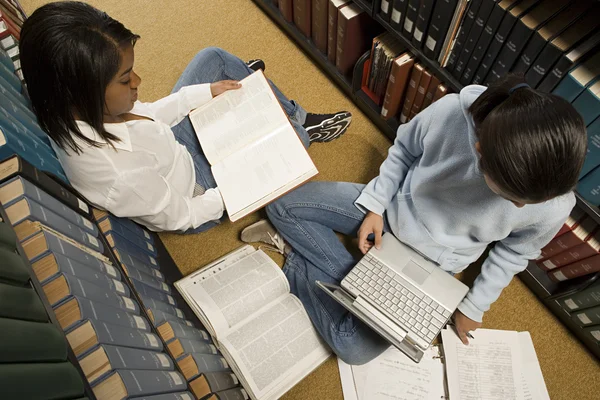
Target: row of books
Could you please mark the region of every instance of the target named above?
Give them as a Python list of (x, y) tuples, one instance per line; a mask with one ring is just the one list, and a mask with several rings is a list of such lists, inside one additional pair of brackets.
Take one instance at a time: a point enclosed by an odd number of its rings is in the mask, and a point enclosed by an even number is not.
[(392, 37), (388, 31), (374, 38), (369, 59), (365, 62), (361, 88), (377, 105), (381, 106), (381, 115), (383, 119), (397, 118), (401, 124), (410, 121), (414, 116), (447, 93), (447, 88), (437, 77), (416, 61), (413, 55), (405, 51), (405, 47)]
[[(56, 181), (46, 176), (18, 156), (2, 161), (1, 166), (20, 165), (0, 183), (0, 201), (33, 269), (86, 377), (98, 399), (131, 398), (169, 393), (170, 398), (190, 399), (211, 396), (215, 399), (246, 399), (247, 395), (212, 342), (207, 332), (195, 327), (177, 306), (172, 287), (161, 272), (152, 234), (131, 221), (91, 208)], [(112, 251), (120, 266), (113, 265), (109, 256)], [(193, 393), (185, 392), (188, 380)], [(132, 291), (136, 291), (142, 303), (137, 301)], [(175, 370), (176, 362), (184, 375)], [(158, 335), (154, 333), (151, 324), (155, 325)], [(109, 246), (103, 247), (103, 238)]]
[(586, 334), (600, 346), (600, 282), (596, 282), (587, 288), (578, 292), (560, 297), (555, 300), (571, 317), (574, 322), (581, 327)]
[(566, 222), (553, 240), (542, 249), (540, 257), (536, 262), (541, 269), (548, 272), (549, 277), (555, 282), (559, 282), (583, 276), (600, 271), (600, 226), (579, 207), (575, 207)]
[(4, 50), (0, 49), (0, 160), (14, 154), (18, 154), (39, 169), (46, 172), (67, 183), (67, 179), (60, 163), (51, 147), (49, 138), (39, 125), (36, 117), (30, 107), (30, 102), (22, 83), (16, 74), (14, 62)]
[(19, 46), (18, 46), (20, 38), (20, 31), (26, 16), (16, 1), (6, 0), (0, 0), (0, 48), (10, 57), (16, 74), (22, 82), (23, 80), (23, 75), (21, 70)]
[(56, 326), (52, 324), (40, 297), (31, 284), (30, 271), (16, 248), (17, 238), (10, 225), (5, 222), (0, 222), (0, 305), (0, 328), (2, 335), (0, 342), (0, 383), (4, 398), (48, 399), (53, 398), (80, 398), (85, 394), (83, 381), (76, 368), (68, 359), (67, 342)]
[(373, 21), (369, 15), (356, 4), (349, 0), (273, 0), (274, 5), (278, 6), (284, 19), (289, 22), (294, 24), (307, 38), (311, 39), (315, 46), (343, 75), (347, 76), (351, 74), (357, 61), (368, 49), (372, 38), (378, 33), (382, 31), (381, 27)]

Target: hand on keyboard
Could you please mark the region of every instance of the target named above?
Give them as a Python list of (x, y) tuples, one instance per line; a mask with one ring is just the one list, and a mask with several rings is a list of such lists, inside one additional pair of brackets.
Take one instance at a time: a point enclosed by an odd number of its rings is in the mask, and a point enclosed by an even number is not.
[(365, 254), (373, 247), (373, 243), (368, 240), (368, 236), (373, 233), (374, 237), (374, 244), (377, 249), (380, 249), (384, 223), (383, 222), (383, 217), (379, 215), (372, 212), (368, 212), (361, 226), (358, 231), (359, 242), (358, 246), (362, 253)]
[(473, 331), (482, 326), (482, 323), (473, 320), (464, 315), (463, 313), (458, 310), (456, 310), (453, 317), (456, 330), (458, 335), (464, 344), (468, 345), (469, 341), (467, 336), (468, 332)]

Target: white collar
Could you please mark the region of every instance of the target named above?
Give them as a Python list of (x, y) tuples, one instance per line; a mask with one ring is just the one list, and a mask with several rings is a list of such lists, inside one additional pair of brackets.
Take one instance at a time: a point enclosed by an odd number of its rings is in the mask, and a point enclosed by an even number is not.
[[(112, 143), (116, 149), (132, 152), (132, 146), (128, 127), (125, 122), (121, 123), (111, 123), (103, 125), (106, 131), (116, 136), (119, 140)], [(85, 122), (81, 121), (76, 121), (81, 134), (85, 137), (98, 143), (104, 144), (108, 144), (105, 139), (101, 137), (95, 129)], [(80, 144), (86, 144), (84, 142)]]

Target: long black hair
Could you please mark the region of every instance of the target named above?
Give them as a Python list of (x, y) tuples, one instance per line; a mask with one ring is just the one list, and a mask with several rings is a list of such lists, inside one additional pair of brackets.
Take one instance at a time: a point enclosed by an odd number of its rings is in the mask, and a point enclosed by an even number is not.
[(108, 143), (119, 141), (117, 137), (107, 132), (103, 126), (103, 113), (105, 105), (105, 90), (119, 69), (121, 60), (120, 49), (133, 45), (140, 38), (122, 24), (96, 8), (82, 2), (64, 1), (45, 5), (37, 9), (23, 24), (20, 43), (21, 66), (34, 111), (41, 126), (58, 145), (66, 151), (68, 147), (77, 153), (81, 150), (74, 138), (78, 138), (93, 147), (100, 144), (81, 134), (74, 117), (74, 113), (83, 121), (87, 123)]
[(483, 172), (504, 191), (517, 199), (534, 202), (541, 202), (571, 192), (576, 185), (585, 158), (587, 147), (587, 136), (583, 119), (569, 102), (558, 96), (541, 92), (525, 86), (511, 92), (511, 89), (523, 82), (522, 76), (509, 75), (494, 83), (468, 108), (473, 117), (480, 145), (481, 159), (480, 166)]

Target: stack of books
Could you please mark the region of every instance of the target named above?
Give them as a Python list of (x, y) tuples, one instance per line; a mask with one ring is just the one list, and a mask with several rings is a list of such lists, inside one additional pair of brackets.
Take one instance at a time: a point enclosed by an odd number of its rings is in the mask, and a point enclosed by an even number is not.
[(5, 396), (32, 399), (63, 398), (81, 398), (84, 394), (84, 386), (82, 378), (74, 365), (68, 361), (67, 343), (64, 336), (56, 326), (52, 324), (40, 297), (31, 284), (29, 270), (23, 258), (17, 251), (17, 238), (10, 225), (5, 222), (0, 222), (0, 304), (0, 329), (2, 333), (0, 344), (0, 385)]
[(551, 279), (556, 282), (561, 282), (600, 271), (600, 226), (580, 208), (575, 207), (570, 216), (556, 236), (550, 243), (543, 248), (540, 256), (536, 263), (542, 270), (546, 271)]
[(578, 292), (560, 297), (555, 300), (571, 317), (574, 322), (581, 327), (584, 332), (600, 346), (600, 282), (597, 282), (587, 288)]
[(411, 120), (414, 116), (447, 93), (447, 87), (420, 63), (415, 61), (415, 57), (387, 32), (374, 38), (369, 59), (365, 62), (362, 79), (362, 89), (377, 105), (381, 106), (381, 115), (383, 119), (397, 118), (401, 124)]
[(23, 75), (21, 70), (20, 59), (19, 44), (21, 28), (26, 17), (19, 5), (18, 2), (9, 0), (0, 0), (0, 48), (10, 59), (15, 72), (19, 79), (23, 82)]

